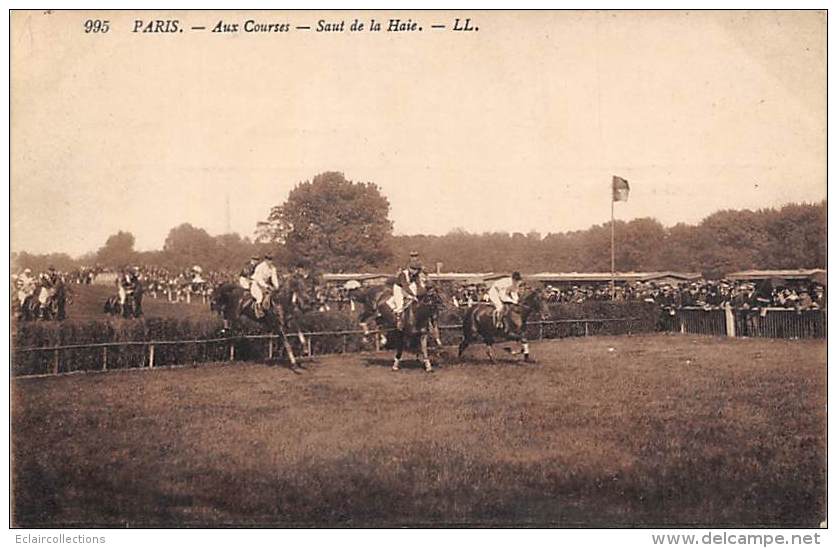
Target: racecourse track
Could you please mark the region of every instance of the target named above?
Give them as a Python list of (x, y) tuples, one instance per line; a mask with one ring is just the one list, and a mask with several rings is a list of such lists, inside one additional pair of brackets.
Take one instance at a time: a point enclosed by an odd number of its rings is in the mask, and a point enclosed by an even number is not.
[(470, 525), (637, 526), (679, 525), (818, 526), (825, 516), (825, 341), (737, 340), (676, 335), (567, 338), (532, 344), (536, 364), (525, 364), (510, 357), (491, 365), (478, 345), (461, 361), (444, 357), (436, 374), (426, 374), (412, 361), (400, 372), (391, 372), (389, 353), (321, 357), (306, 363), (307, 370), (298, 375), (281, 366), (238, 362), (161, 370), (138, 370), (13, 380), (13, 525), (29, 527), (209, 525), (296, 526)]

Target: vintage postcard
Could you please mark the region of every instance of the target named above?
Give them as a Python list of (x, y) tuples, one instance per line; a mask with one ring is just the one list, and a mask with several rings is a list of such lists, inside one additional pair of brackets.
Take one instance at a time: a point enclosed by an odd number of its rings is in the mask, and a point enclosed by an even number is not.
[[(826, 197), (826, 11), (312, 11), (12, 10), (10, 15), (11, 303), (11, 526), (74, 537), (65, 528), (297, 527), (818, 528), (826, 523)], [(675, 535), (653, 543), (690, 543)]]

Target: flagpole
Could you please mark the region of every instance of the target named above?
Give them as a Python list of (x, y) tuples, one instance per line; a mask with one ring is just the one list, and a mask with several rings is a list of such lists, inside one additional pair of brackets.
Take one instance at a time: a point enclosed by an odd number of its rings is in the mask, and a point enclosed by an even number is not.
[(614, 200), (613, 191), (611, 191), (611, 299), (615, 300), (615, 232), (614, 209)]

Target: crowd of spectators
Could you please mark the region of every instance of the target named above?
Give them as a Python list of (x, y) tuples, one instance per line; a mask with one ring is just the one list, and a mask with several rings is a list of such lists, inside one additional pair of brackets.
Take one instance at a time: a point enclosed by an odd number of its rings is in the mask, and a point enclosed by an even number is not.
[[(810, 309), (825, 308), (826, 292), (823, 285), (808, 281), (778, 283), (765, 280), (760, 282), (717, 280), (702, 280), (694, 282), (674, 284), (649, 282), (639, 282), (615, 286), (614, 301), (637, 301), (654, 302), (663, 307), (677, 308), (682, 307), (719, 308), (728, 304), (734, 308), (763, 308), (770, 307), (781, 308)], [(546, 287), (547, 299), (551, 302), (581, 302), (589, 300), (612, 300), (609, 284), (573, 286), (562, 290), (551, 286)]]
[[(721, 279), (678, 283), (632, 282), (616, 285), (612, 296), (609, 283), (566, 285), (537, 285), (544, 293), (546, 301), (552, 303), (581, 303), (589, 301), (637, 301), (652, 302), (668, 309), (685, 307), (720, 308), (728, 305), (737, 309), (748, 309), (773, 307), (802, 310), (826, 308), (826, 286), (807, 280), (782, 282), (778, 280), (746, 281), (734, 281)], [(197, 296), (208, 297), (213, 287), (225, 282), (236, 282), (239, 273), (230, 271), (196, 271), (195, 267), (179, 270), (140, 264), (137, 268), (146, 294), (154, 298), (165, 298), (171, 301), (181, 301)], [(452, 282), (442, 282), (441, 287), (453, 307), (465, 307), (487, 300), (488, 284), (460, 284)], [(342, 309), (351, 305), (350, 292), (340, 283), (311, 283), (316, 288), (314, 296), (320, 310)], [(91, 284), (101, 275), (116, 276), (117, 270), (93, 266), (59, 274), (66, 283)]]
[[(777, 283), (768, 281), (756, 282), (720, 280), (701, 280), (696, 282), (673, 284), (669, 283), (639, 282), (616, 285), (612, 295), (609, 283), (568, 285), (561, 287), (553, 285), (543, 285), (545, 299), (551, 303), (581, 303), (589, 301), (636, 301), (653, 302), (664, 308), (694, 307), (703, 308), (722, 308), (728, 303), (731, 307), (739, 309), (758, 308), (821, 309), (826, 307), (826, 289), (823, 285), (808, 281)], [(457, 306), (469, 306), (474, 303), (487, 300), (487, 286), (483, 284), (456, 287), (452, 292), (452, 305)]]

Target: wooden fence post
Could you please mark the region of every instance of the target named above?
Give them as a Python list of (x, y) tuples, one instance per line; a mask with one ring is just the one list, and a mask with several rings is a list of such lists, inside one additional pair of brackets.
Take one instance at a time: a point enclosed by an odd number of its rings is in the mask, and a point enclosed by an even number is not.
[(59, 370), (59, 350), (57, 347), (54, 351), (53, 372), (53, 374), (58, 374)]
[(374, 335), (374, 341), (375, 351), (378, 352), (380, 351), (380, 335), (377, 331)]
[(543, 340), (544, 336), (544, 323), (542, 320), (539, 324), (539, 340)]
[(105, 372), (107, 369), (108, 349), (108, 348), (109, 347), (105, 346), (103, 348), (103, 359), (102, 357), (103, 366), (102, 368)]
[(724, 308), (724, 316), (726, 328), (726, 335), (729, 337), (735, 337), (735, 321), (732, 309), (729, 302), (726, 302)]
[(269, 337), (268, 340), (268, 359), (273, 359), (274, 350), (274, 346), (273, 337)]
[(343, 338), (343, 353), (346, 353), (347, 349), (347, 337), (344, 333)]
[(312, 344), (311, 339), (312, 341), (313, 336), (308, 336), (306, 339), (307, 354), (308, 358), (312, 356)]
[(235, 347), (234, 343), (231, 343), (229, 347), (229, 361), (234, 361), (235, 359)]
[(154, 367), (155, 347), (152, 343), (149, 346), (149, 368), (153, 368)]

